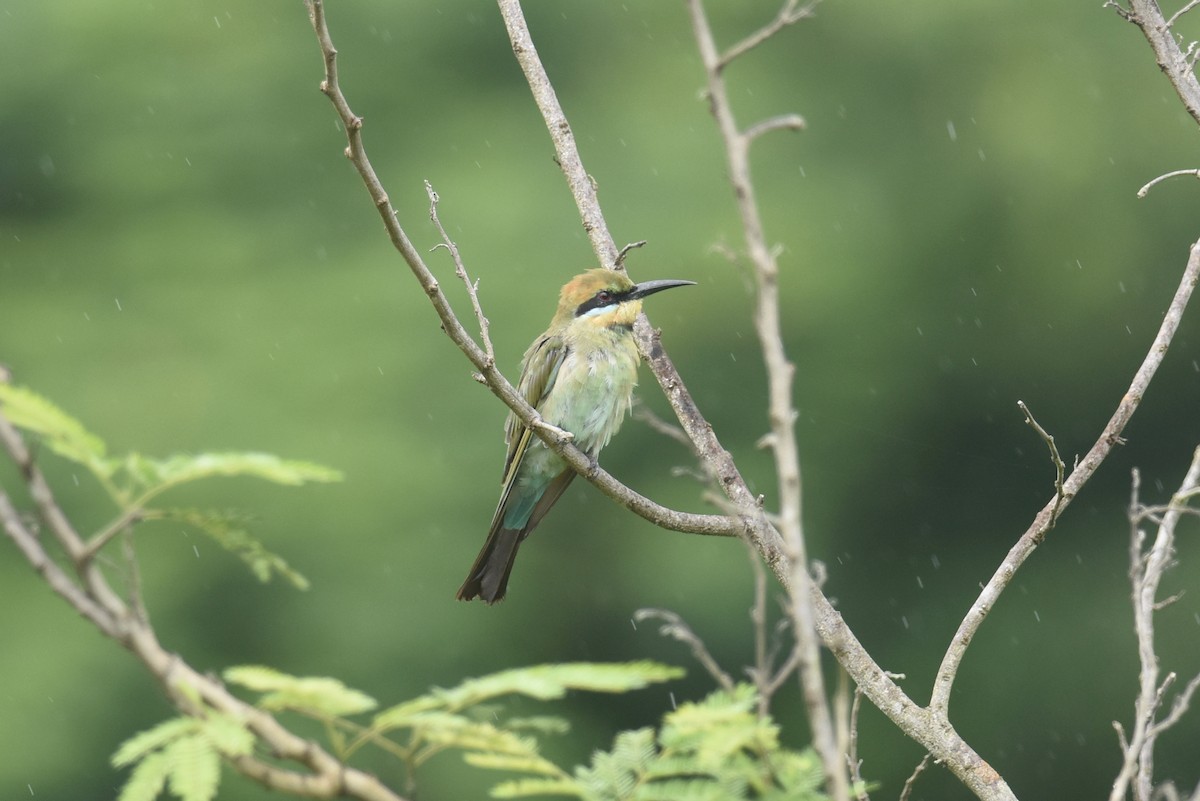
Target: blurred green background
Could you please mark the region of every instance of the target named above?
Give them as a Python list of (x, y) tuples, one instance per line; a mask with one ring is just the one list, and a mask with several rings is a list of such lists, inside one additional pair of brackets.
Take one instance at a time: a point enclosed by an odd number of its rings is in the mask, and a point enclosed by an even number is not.
[[(301, 2), (97, 4), (80, 0), (18, 0), (0, 5), (0, 361), (123, 451), (265, 450), (343, 469), (343, 484), (294, 489), (216, 480), (175, 501), (254, 513), (256, 533), (314, 582), (310, 592), (257, 583), (238, 562), (193, 532), (146, 529), (140, 541), (147, 602), (165, 644), (205, 671), (262, 662), (296, 674), (334, 675), (388, 703), (483, 672), (546, 661), (657, 658), (691, 667), (689, 680), (618, 699), (577, 697), (555, 707), (578, 723), (550, 752), (568, 763), (712, 686), (679, 647), (630, 622), (639, 606), (666, 606), (686, 617), (731, 671), (750, 661), (752, 573), (739, 543), (659, 532), (578, 481), (522, 552), (507, 602), (493, 609), (452, 599), (484, 535), (499, 489), (504, 409), (475, 381), (387, 239), (348, 161), (331, 106), (317, 90), (322, 64)], [(1094, 3), (827, 2), (818, 13), (727, 72), (742, 123), (785, 111), (804, 114), (809, 132), (768, 136), (755, 150), (755, 171), (770, 237), (781, 244), (788, 347), (795, 362), (810, 553), (828, 566), (827, 589), (873, 655), (922, 703), (947, 641), (983, 582), (1051, 493), (1052, 466), (1015, 405), (1024, 399), (1070, 461), (1092, 444), (1152, 339), (1200, 226), (1195, 183), (1176, 179), (1137, 201), (1136, 188), (1165, 170), (1196, 166), (1196, 133), (1136, 29)], [(646, 304), (692, 392), (756, 489), (773, 498), (769, 458), (753, 445), (767, 427), (747, 276), (713, 247), (739, 245), (739, 228), (682, 3), (557, 1), (527, 8), (533, 35), (575, 130), (617, 242), (650, 241), (628, 261), (634, 278), (691, 278), (700, 284)], [(423, 250), (435, 245), (422, 179), (441, 192), (441, 214), (479, 283), (501, 365), (510, 370), (551, 315), (558, 287), (593, 259), (493, 4), (449, 2), (329, 4), (346, 94), (366, 123), (366, 145), (410, 235)], [(967, 655), (952, 706), (955, 724), (1025, 799), (1105, 797), (1119, 762), (1113, 719), (1129, 723), (1137, 677), (1127, 578), (1129, 470), (1142, 468), (1147, 501), (1166, 498), (1200, 439), (1200, 309), (1193, 310), (1120, 447), (1008, 590)], [(171, 714), (156, 687), (129, 657), (54, 598), (10, 545), (1, 545), (0, 570), (0, 799), (111, 799), (123, 778), (106, 764), (119, 741)], [(677, 508), (705, 511), (686, 451), (633, 421), (604, 453), (605, 467), (640, 491)], [(1193, 589), (1157, 618), (1164, 669), (1200, 671), (1200, 549), (1192, 526), (1165, 589)], [(872, 709), (862, 712), (863, 771), (892, 799), (923, 752)], [(446, 755), (419, 778), (421, 799), (482, 798), (489, 779)], [(48, 455), (43, 460), (72, 516), (86, 529), (111, 515), (96, 488)], [(1195, 786), (1198, 713), (1159, 744), (1158, 773)], [(728, 44), (775, 14), (773, 2), (712, 3), (715, 31)], [(939, 767), (921, 777), (914, 800), (968, 797)], [(789, 687), (776, 706), (792, 743), (807, 739), (797, 694)], [(470, 311), (443, 250), (428, 255), (462, 314)], [(261, 799), (268, 793), (227, 773), (221, 799)], [(660, 390), (644, 372), (641, 399), (666, 415)], [(394, 764), (363, 763), (397, 782)], [(1200, 14), (1182, 34), (1200, 37)]]

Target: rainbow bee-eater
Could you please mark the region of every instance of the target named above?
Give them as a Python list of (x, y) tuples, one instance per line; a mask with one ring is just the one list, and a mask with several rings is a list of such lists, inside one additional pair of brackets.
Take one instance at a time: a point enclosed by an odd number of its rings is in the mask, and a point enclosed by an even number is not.
[[(535, 340), (524, 355), (517, 389), (546, 422), (570, 433), (576, 446), (594, 459), (619, 428), (631, 406), (640, 358), (631, 329), (646, 296), (670, 288), (695, 283), (681, 280), (657, 280), (635, 284), (624, 273), (600, 268), (576, 276), (562, 288), (557, 310), (548, 329)], [(490, 604), (503, 599), (519, 545), (529, 535), (567, 488), (576, 473), (510, 411), (505, 428), (507, 448), (501, 495), (485, 542), (457, 596), (461, 601), (478, 597)]]

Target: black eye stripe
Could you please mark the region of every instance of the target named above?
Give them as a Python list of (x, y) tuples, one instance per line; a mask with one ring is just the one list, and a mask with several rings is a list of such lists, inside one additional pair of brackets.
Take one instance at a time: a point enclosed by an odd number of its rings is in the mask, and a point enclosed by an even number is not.
[(579, 306), (575, 313), (576, 317), (581, 316), (592, 310), (620, 303), (626, 293), (620, 293), (605, 289), (599, 291), (592, 297)]

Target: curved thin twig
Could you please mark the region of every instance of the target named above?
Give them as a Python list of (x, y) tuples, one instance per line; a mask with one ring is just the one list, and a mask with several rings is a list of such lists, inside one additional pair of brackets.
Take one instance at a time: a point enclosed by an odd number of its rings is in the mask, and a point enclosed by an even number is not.
[(1149, 190), (1158, 184), (1170, 179), (1183, 176), (1190, 176), (1200, 178), (1200, 169), (1183, 169), (1169, 172), (1159, 176), (1153, 179), (1139, 189), (1135, 195), (1139, 198), (1145, 198), (1148, 194)]

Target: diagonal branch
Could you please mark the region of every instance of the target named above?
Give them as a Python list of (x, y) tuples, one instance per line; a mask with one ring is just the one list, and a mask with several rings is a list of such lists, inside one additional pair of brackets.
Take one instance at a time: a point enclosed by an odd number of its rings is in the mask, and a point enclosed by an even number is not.
[(1121, 443), (1121, 434), (1143, 398), (1175, 335), (1185, 309), (1200, 278), (1200, 242), (1193, 244), (1181, 282), (1147, 353), (1111, 418), (1092, 447), (1063, 483), (1061, 491), (1043, 507), (1029, 527), (1012, 547), (962, 621), (945, 654), (936, 676), (930, 704), (931, 710), (943, 717), (948, 714), (949, 699), (956, 674), (967, 649), (982, 623), (1017, 571), (1042, 541), (1057, 517), (1071, 502), (1086, 482), (1092, 477), (1116, 444)]
[(538, 54), (518, 0), (498, 0), (499, 9), (508, 33), (513, 52), (523, 72), (552, 139), (557, 161), (566, 179), (599, 265), (611, 269), (621, 269), (618, 251), (600, 209), (595, 183), (585, 170), (568, 121)]
[(352, 110), (339, 84), (335, 48), (327, 25), (323, 0), (308, 0), (310, 18), (324, 59), (325, 77), (320, 86), (322, 91), (332, 102), (345, 129), (348, 143), (345, 153), (358, 172), (382, 220), (392, 244), (400, 253), (432, 303), (446, 333), (478, 370), (488, 388), (508, 406), (545, 443), (568, 462), (574, 470), (619, 504), (661, 527), (687, 533), (735, 537), (746, 527), (746, 522), (724, 516), (685, 513), (663, 507), (622, 484), (576, 447), (559, 431), (544, 424), (537, 413), (504, 377), (459, 321), (436, 279), (400, 224), (395, 211), (366, 153), (362, 138), (363, 121)]

